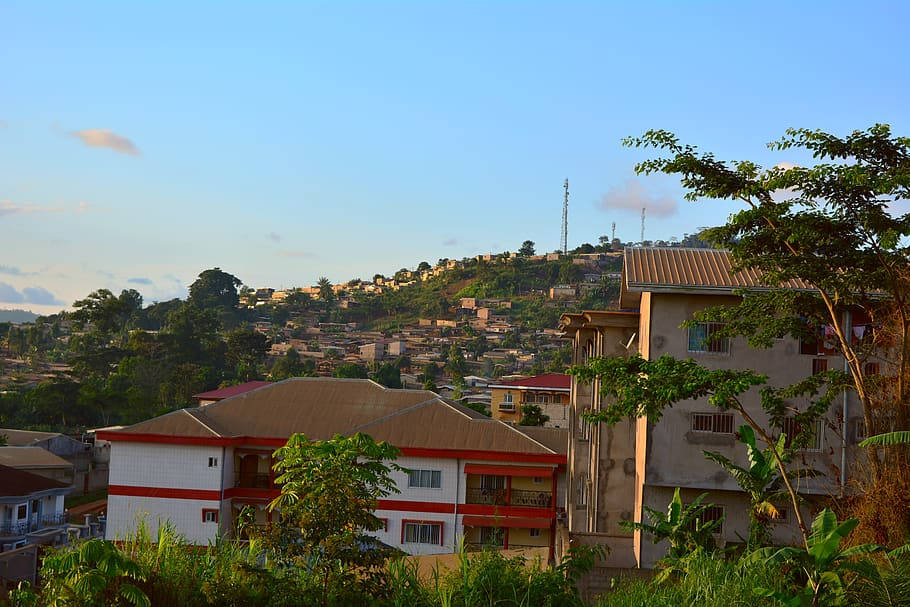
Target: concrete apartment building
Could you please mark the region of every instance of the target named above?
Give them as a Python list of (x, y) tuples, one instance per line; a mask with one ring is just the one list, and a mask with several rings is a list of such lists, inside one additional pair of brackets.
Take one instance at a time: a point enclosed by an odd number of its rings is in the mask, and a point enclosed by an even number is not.
[(541, 375), (490, 384), (491, 402), (491, 413), (493, 418), (510, 423), (518, 423), (522, 416), (521, 406), (528, 404), (540, 405), (542, 413), (550, 417), (544, 426), (558, 428), (567, 428), (572, 379), (569, 375), (554, 373)]
[(468, 545), (492, 543), (504, 547), (546, 547), (553, 555), (558, 507), (566, 500), (563, 487), (566, 436), (536, 432), (534, 436), (445, 400), (426, 390), (391, 390), (365, 379), (295, 378), (236, 394), (200, 408), (179, 410), (120, 430), (100, 432), (98, 437), (111, 442), (111, 482), (108, 501), (107, 540), (133, 532), (139, 517), (145, 517), (153, 534), (161, 521), (168, 520), (191, 542), (204, 545), (221, 535), (232, 537), (240, 511), (247, 506), (253, 506), (257, 524), (266, 525), (272, 520), (266, 506), (279, 492), (274, 481), (272, 453), (297, 431), (313, 439), (328, 439), (337, 434), (365, 433), (399, 447), (402, 454), (396, 462), (410, 471), (392, 475), (400, 492), (380, 501), (376, 514), (386, 523), (377, 534), (378, 540), (411, 554), (452, 553), (463, 539)]
[[(596, 385), (582, 385), (573, 379), (571, 393), (567, 516), (569, 532), (589, 542), (604, 542), (612, 548), (607, 567), (650, 567), (667, 552), (665, 544), (654, 545), (649, 538), (623, 531), (617, 523), (624, 520), (642, 521), (644, 505), (664, 512), (676, 486), (681, 488), (684, 501), (689, 502), (702, 492), (709, 492), (708, 501), (718, 505), (704, 513), (707, 519), (726, 517), (717, 540), (722, 544), (738, 543), (748, 536), (748, 498), (725, 471), (702, 455), (704, 450), (719, 452), (740, 465), (748, 466), (746, 450), (733, 434), (744, 421), (735, 412), (721, 412), (703, 399), (683, 402), (666, 411), (658, 423), (625, 420), (613, 426), (587, 424), (579, 415), (586, 410), (599, 410), (603, 404)], [(770, 385), (786, 386), (826, 368), (843, 368), (843, 359), (826, 350), (822, 342), (806, 344), (791, 338), (778, 339), (770, 350), (751, 349), (743, 339), (710, 339), (716, 325), (704, 324), (688, 330), (679, 327), (699, 309), (737, 302), (736, 289), (762, 288), (760, 277), (752, 272), (731, 273), (728, 253), (714, 250), (641, 248), (625, 250), (619, 310), (564, 314), (561, 321), (566, 337), (573, 340), (575, 362), (582, 363), (594, 356), (626, 356), (637, 353), (650, 360), (665, 354), (692, 359), (712, 369), (751, 369), (768, 375)], [(833, 495), (842, 490), (856, 451), (861, 407), (854, 393), (846, 393), (817, 428), (813, 445), (801, 451), (794, 465), (821, 471), (824, 477), (798, 481), (798, 490), (805, 495)], [(773, 540), (784, 543), (798, 539), (798, 529), (788, 503), (781, 503), (782, 519), (773, 523)], [(767, 423), (755, 390), (743, 398), (748, 411), (761, 423)], [(789, 288), (806, 288), (795, 282)], [(806, 404), (794, 401), (795, 408)]]

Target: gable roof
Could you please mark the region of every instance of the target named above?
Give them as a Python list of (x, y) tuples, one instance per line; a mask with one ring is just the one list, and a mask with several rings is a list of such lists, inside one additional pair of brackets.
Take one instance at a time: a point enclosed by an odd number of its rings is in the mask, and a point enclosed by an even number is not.
[(6, 436), (8, 446), (14, 446), (18, 447), (25, 446), (29, 446), (35, 443), (60, 436), (62, 436), (60, 433), (0, 428), (0, 435)]
[(71, 469), (73, 466), (70, 462), (40, 447), (27, 447), (5, 446), (0, 448), (0, 465), (3, 465), (16, 468), (54, 468)]
[[(623, 268), (623, 286), (632, 291), (674, 290), (687, 288), (729, 291), (744, 288), (766, 289), (770, 286), (763, 282), (760, 271), (749, 269), (733, 272), (730, 252), (725, 250), (665, 247), (625, 248)], [(783, 288), (810, 290), (809, 284), (793, 279), (784, 284)]]
[(182, 442), (232, 442), (283, 441), (295, 433), (302, 433), (311, 439), (324, 440), (339, 434), (348, 435), (361, 431), (402, 448), (497, 451), (552, 456), (559, 456), (557, 452), (501, 422), (493, 420), (466, 407), (447, 401), (430, 391), (386, 388), (370, 380), (314, 377), (285, 380), (199, 408), (180, 410), (118, 430), (100, 432), (99, 439), (127, 441), (141, 437), (179, 437)]
[(0, 497), (27, 496), (34, 493), (56, 489), (69, 489), (69, 485), (28, 472), (5, 466), (0, 464)]
[(267, 381), (256, 380), (240, 384), (217, 389), (193, 395), (192, 398), (200, 400), (213, 400), (217, 401), (263, 387), (272, 383)]
[(494, 388), (506, 387), (517, 388), (535, 388), (544, 389), (567, 390), (571, 390), (571, 376), (565, 374), (555, 373), (549, 373), (536, 376), (492, 384), (487, 387)]

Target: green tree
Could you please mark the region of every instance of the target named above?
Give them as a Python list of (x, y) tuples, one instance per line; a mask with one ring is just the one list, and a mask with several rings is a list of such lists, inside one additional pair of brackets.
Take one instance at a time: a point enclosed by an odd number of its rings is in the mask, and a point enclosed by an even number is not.
[[(782, 138), (770, 144), (771, 149), (791, 153), (805, 150), (821, 163), (808, 167), (779, 165), (768, 170), (751, 161), (724, 162), (681, 142), (672, 133), (656, 130), (624, 140), (626, 146), (660, 149), (666, 156), (639, 163), (635, 172), (679, 175), (688, 200), (723, 199), (747, 207), (731, 215), (726, 225), (706, 230), (700, 235), (716, 246), (730, 249), (734, 270), (746, 269), (760, 274), (770, 291), (749, 291), (740, 304), (706, 311), (697, 320), (715, 319), (728, 323), (729, 334), (745, 335), (753, 347), (768, 347), (773, 338), (788, 334), (803, 338), (807, 328), (830, 327), (836, 346), (845, 357), (853, 387), (862, 403), (867, 436), (890, 430), (910, 430), (910, 244), (910, 214), (899, 215), (888, 202), (910, 197), (907, 175), (910, 170), (910, 138), (892, 136), (889, 126), (878, 124), (866, 130), (853, 132), (845, 137), (808, 129), (788, 129)], [(865, 339), (855, 339), (846, 319), (860, 310), (878, 322), (889, 316), (893, 328), (887, 337), (874, 330)], [(884, 382), (867, 374), (865, 362), (870, 353), (887, 350), (893, 381)], [(880, 479), (883, 463), (877, 449), (868, 450), (874, 480)], [(887, 407), (893, 414), (896, 427), (881, 427), (891, 415), (884, 415), (879, 423), (872, 411)], [(903, 461), (906, 447), (896, 446), (884, 451)], [(785, 288), (796, 280), (809, 287), (809, 293)]]
[(270, 378), (275, 381), (279, 381), (293, 377), (308, 376), (314, 376), (315, 365), (311, 359), (307, 359), (307, 361), (301, 361), (300, 356), (295, 348), (289, 348), (285, 355), (277, 360), (270, 371)]
[(190, 285), (188, 302), (201, 308), (218, 308), (228, 310), (232, 310), (237, 307), (239, 300), (238, 288), (242, 286), (242, 281), (230, 274), (223, 271), (216, 267), (200, 273), (195, 281)]
[(322, 302), (330, 302), (334, 300), (335, 296), (332, 283), (325, 277), (320, 277), (317, 282), (317, 284), (319, 291), (319, 297)]
[(520, 256), (527, 257), (533, 256), (535, 253), (535, 243), (530, 240), (525, 240), (519, 248), (518, 253)]
[(382, 363), (376, 370), (372, 377), (373, 380), (386, 387), (400, 389), (402, 385), (399, 368), (390, 363)]
[(467, 366), (464, 356), (460, 347), (456, 344), (452, 344), (449, 349), (445, 367), (453, 378), (461, 378), (466, 374)]
[(393, 462), (400, 452), (388, 443), (375, 441), (368, 435), (358, 433), (350, 437), (336, 436), (328, 441), (312, 441), (300, 434), (292, 435), (286, 445), (275, 452), (276, 481), (281, 487), (281, 494), (269, 504), (269, 510), (281, 512), (281, 522), (276, 525), (269, 539), (270, 543), (289, 564), (313, 571), (322, 578), (322, 605), (330, 605), (333, 590), (345, 587), (360, 589), (366, 594), (375, 592), (378, 580), (388, 555), (369, 534), (379, 530), (383, 524), (375, 514), (378, 500), (398, 492), (390, 473), (404, 470)]
[(226, 355), (227, 362), (233, 366), (240, 380), (249, 381), (258, 377), (258, 368), (264, 359), (270, 347), (270, 340), (260, 332), (247, 328), (237, 328), (228, 333), (226, 339), (227, 346)]
[(342, 363), (336, 367), (332, 375), (337, 378), (343, 378), (366, 379), (369, 377), (367, 370), (364, 366), (356, 363)]
[(519, 425), (524, 426), (542, 426), (549, 420), (549, 416), (543, 414), (542, 409), (539, 405), (531, 404), (526, 404), (521, 406), (522, 417), (520, 418)]
[(417, 269), (418, 272), (422, 272), (425, 271), (430, 270), (432, 266), (427, 262), (423, 261), (418, 264)]

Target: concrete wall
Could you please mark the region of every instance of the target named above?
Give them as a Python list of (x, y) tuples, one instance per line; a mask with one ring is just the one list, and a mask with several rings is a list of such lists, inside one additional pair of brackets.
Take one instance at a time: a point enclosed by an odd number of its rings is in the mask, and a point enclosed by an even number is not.
[(156, 534), (160, 525), (167, 521), (174, 525), (177, 532), (185, 536), (189, 542), (204, 545), (216, 538), (219, 530), (219, 523), (203, 523), (202, 518), (202, 509), (224, 510), (220, 501), (109, 495), (107, 504), (108, 512), (105, 539), (110, 540), (122, 539), (135, 532), (140, 522), (144, 521), (148, 530), (152, 535)]

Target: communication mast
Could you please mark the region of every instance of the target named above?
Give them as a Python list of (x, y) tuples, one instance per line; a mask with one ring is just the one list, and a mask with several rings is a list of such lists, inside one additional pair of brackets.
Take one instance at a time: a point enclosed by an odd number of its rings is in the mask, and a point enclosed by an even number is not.
[(616, 221), (612, 222), (611, 242), (611, 245), (612, 243), (615, 239)]
[(568, 178), (564, 183), (564, 196), (561, 235), (561, 248), (564, 255), (568, 253), (567, 248), (568, 216), (569, 185)]
[(645, 234), (645, 225), (646, 209), (642, 207), (641, 216), (641, 234), (640, 243), (644, 244)]

